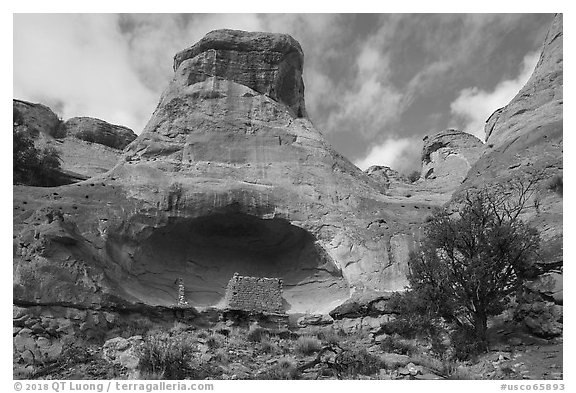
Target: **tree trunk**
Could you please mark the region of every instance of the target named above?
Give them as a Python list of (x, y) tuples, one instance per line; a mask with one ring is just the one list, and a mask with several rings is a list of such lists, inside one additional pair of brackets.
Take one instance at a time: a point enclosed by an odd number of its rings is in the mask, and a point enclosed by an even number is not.
[(487, 325), (487, 315), (483, 312), (476, 312), (474, 315), (474, 325), (476, 336), (478, 341), (481, 345), (484, 351), (488, 351)]

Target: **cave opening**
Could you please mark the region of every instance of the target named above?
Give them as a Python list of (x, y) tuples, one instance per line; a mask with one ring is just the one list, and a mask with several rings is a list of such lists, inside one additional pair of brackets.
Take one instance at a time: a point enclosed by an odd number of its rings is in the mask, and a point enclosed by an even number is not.
[(349, 296), (349, 287), (341, 271), (311, 233), (283, 219), (265, 219), (242, 213), (220, 213), (191, 219), (178, 219), (168, 225), (155, 229), (130, 252), (130, 274), (125, 283), (128, 293), (147, 304), (174, 305), (178, 300), (178, 290), (177, 281), (181, 278), (186, 290), (186, 300), (194, 307), (222, 306), (228, 282), (235, 273), (246, 276), (258, 277), (281, 278), (284, 284), (283, 296), (287, 312), (324, 312)]

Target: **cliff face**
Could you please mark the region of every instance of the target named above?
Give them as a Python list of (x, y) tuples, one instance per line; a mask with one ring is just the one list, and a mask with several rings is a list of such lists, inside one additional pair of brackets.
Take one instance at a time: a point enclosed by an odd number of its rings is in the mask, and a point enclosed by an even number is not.
[(554, 19), (545, 39), (539, 60), (533, 73), (525, 85), (509, 104), (493, 113), (487, 121), (485, 129), (487, 143), (496, 147), (513, 142), (524, 135), (538, 133), (542, 127), (547, 125), (552, 126), (563, 118), (563, 21), (562, 14), (558, 14)]
[(224, 30), (212, 32), (197, 44), (175, 55), (175, 74), (142, 134), (125, 149), (124, 156), (110, 172), (49, 193), (38, 190), (15, 191), (15, 301), (28, 304), (73, 302), (84, 307), (96, 304), (108, 307), (125, 303), (172, 305), (178, 300), (174, 282), (181, 277), (190, 306), (221, 305), (229, 278), (236, 272), (245, 276), (282, 278), (287, 312), (327, 312), (358, 290), (401, 290), (406, 285), (407, 258), (431, 205), (424, 201), (386, 196), (383, 187), (333, 150), (306, 116), (301, 75), (303, 59), (299, 44), (287, 35)]
[(466, 179), (454, 195), (452, 203), (457, 203), (459, 198), (468, 190), (483, 187), (506, 189), (520, 179), (527, 185), (529, 180), (534, 182), (534, 192), (528, 201), (526, 210), (522, 217), (527, 222), (538, 229), (541, 237), (540, 267), (544, 274), (526, 285), (525, 298), (517, 317), (534, 333), (544, 336), (554, 336), (562, 333), (563, 231), (563, 41), (563, 26), (562, 15), (558, 14), (555, 18), (546, 37), (540, 58), (532, 75), (526, 84), (507, 106), (498, 110), (487, 120), (486, 129), (487, 146), (482, 155), (469, 171)]
[(563, 104), (562, 93), (563, 87), (562, 14), (555, 17), (543, 45), (541, 55), (533, 74), (526, 84), (507, 106), (498, 110), (487, 120), (486, 127), (487, 146), (481, 157), (470, 170), (467, 177), (456, 196), (468, 189), (486, 185), (505, 184), (512, 179), (529, 177), (537, 179), (538, 191), (534, 197), (536, 205), (525, 215), (526, 219), (540, 230), (543, 242), (542, 254), (544, 262), (556, 265), (562, 261), (562, 193), (561, 188), (563, 172)]

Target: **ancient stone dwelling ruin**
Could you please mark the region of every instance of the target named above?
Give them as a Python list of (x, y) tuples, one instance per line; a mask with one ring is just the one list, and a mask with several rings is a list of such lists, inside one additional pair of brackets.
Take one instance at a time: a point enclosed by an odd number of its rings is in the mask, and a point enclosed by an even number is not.
[(283, 280), (276, 278), (270, 278), (243, 276), (235, 273), (228, 283), (225, 296), (225, 305), (227, 309), (252, 312), (271, 313), (284, 313), (282, 293), (283, 291)]

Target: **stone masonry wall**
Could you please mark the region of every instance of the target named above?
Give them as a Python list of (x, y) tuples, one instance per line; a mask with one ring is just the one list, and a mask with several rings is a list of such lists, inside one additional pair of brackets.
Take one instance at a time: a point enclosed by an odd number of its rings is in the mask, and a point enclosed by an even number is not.
[(236, 272), (228, 284), (225, 297), (226, 306), (229, 309), (255, 312), (284, 313), (282, 296), (283, 286), (282, 280), (277, 278), (261, 278), (257, 277), (241, 276)]

